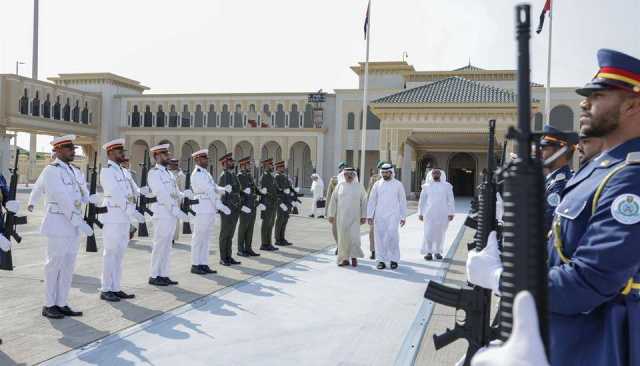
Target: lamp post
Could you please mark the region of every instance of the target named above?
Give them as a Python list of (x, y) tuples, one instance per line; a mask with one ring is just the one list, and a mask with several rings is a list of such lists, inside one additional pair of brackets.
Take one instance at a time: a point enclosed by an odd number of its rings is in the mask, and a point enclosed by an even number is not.
[(19, 65), (24, 65), (25, 63), (26, 62), (16, 61), (16, 75), (19, 76)]

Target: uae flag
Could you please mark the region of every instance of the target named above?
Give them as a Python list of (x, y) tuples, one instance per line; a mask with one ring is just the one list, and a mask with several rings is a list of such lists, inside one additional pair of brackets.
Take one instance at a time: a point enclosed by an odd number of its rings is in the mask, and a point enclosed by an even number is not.
[(546, 0), (545, 4), (539, 18), (539, 23), (538, 27), (536, 31), (537, 34), (541, 33), (544, 23), (545, 18), (548, 13), (550, 13), (551, 9), (551, 0)]
[(366, 41), (369, 26), (370, 12), (370, 2), (369, 0), (367, 8), (366, 13), (364, 24), (364, 38)]

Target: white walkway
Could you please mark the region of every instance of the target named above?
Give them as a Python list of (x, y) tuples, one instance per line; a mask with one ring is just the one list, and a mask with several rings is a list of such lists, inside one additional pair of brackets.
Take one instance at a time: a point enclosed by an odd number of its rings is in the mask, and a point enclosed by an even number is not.
[[(423, 295), (428, 279), (441, 277), (445, 264), (440, 262), (426, 262), (419, 251), (423, 229), (414, 214), (401, 232), (401, 247), (402, 259), (396, 271), (375, 269), (375, 263), (367, 259), (357, 268), (342, 268), (335, 265), (333, 249), (309, 256), (265, 275), (213, 294), (199, 301), (49, 361), (44, 365), (169, 365), (173, 366), (212, 365), (393, 365), (423, 302)], [(449, 227), (445, 253), (461, 230), (464, 215), (457, 215)], [(368, 248), (368, 238), (363, 236), (363, 248)]]

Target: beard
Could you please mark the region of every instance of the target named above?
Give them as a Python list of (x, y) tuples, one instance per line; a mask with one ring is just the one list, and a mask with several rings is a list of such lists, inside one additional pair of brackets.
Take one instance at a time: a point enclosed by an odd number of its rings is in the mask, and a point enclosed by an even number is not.
[(589, 115), (590, 119), (590, 123), (581, 126), (581, 132), (587, 137), (595, 137), (600, 138), (605, 136), (609, 134), (617, 129), (619, 125), (620, 111), (616, 108), (608, 113), (603, 113), (603, 115), (596, 117)]
[(383, 175), (383, 179), (386, 181), (389, 181), (391, 179), (391, 175)]

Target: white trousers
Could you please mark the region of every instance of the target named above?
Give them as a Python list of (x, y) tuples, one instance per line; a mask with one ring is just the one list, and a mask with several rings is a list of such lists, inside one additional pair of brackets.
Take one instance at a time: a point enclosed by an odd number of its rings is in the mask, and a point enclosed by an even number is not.
[(193, 231), (191, 251), (192, 265), (208, 265), (209, 243), (212, 236), (215, 219), (215, 213), (207, 214), (198, 213), (191, 222), (193, 226)]
[(315, 216), (321, 216), (325, 215), (324, 210), (325, 212), (325, 208), (319, 208), (315, 206), (317, 206), (317, 202), (320, 198), (315, 198), (313, 199), (312, 208), (312, 214)]
[(58, 236), (52, 236), (48, 237), (46, 256), (46, 262), (44, 267), (45, 277), (45, 306), (50, 307), (55, 305), (63, 307), (67, 305), (68, 296), (72, 281), (75, 264), (79, 246), (79, 235), (74, 236), (66, 236), (62, 237)]
[(121, 290), (121, 282), (123, 266), (123, 257), (129, 242), (129, 235), (130, 223), (104, 223), (103, 231), (103, 270), (101, 279), (102, 283), (101, 292), (117, 292)]
[(153, 245), (151, 259), (150, 277), (169, 277), (170, 259), (170, 253), (172, 242), (176, 228), (176, 218), (153, 218)]
[(374, 240), (376, 256), (376, 260), (379, 262), (398, 262), (400, 258), (399, 239), (399, 218), (392, 217), (390, 218), (375, 218), (374, 223)]

